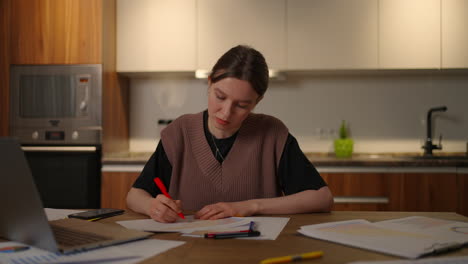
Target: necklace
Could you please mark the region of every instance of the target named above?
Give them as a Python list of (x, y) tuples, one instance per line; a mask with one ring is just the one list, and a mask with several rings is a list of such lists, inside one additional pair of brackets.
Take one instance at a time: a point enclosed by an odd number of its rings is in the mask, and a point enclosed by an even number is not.
[(215, 155), (216, 160), (218, 155), (218, 153), (221, 158), (223, 162), (224, 160), (224, 158), (219, 149), (220, 148), (218, 148), (213, 135), (210, 132), (212, 140), (212, 141), (214, 145), (216, 150)]

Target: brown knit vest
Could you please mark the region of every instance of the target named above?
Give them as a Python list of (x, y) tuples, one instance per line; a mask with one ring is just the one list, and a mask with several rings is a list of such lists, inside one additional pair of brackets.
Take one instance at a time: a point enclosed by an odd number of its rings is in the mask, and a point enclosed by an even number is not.
[(162, 143), (172, 168), (172, 172), (169, 193), (175, 199), (182, 201), (183, 210), (198, 210), (206, 205), (218, 202), (226, 202), (239, 201), (258, 198), (268, 198), (280, 196), (281, 192), (278, 185), (277, 170), (288, 134), (288, 129), (280, 120), (267, 115), (251, 113), (244, 121), (239, 131), (236, 139), (230, 151), (221, 165), (215, 158), (205, 137), (203, 125), (203, 113), (182, 115), (164, 129), (161, 134)]

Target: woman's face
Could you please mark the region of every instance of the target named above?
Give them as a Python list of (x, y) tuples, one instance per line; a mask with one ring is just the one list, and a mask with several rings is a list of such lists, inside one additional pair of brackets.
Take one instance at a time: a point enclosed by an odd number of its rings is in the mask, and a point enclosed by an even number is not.
[(225, 138), (234, 134), (240, 127), (245, 119), (260, 100), (259, 96), (251, 86), (249, 82), (231, 77), (227, 77), (213, 84), (209, 80), (208, 101), (208, 126), (211, 133), (218, 138)]

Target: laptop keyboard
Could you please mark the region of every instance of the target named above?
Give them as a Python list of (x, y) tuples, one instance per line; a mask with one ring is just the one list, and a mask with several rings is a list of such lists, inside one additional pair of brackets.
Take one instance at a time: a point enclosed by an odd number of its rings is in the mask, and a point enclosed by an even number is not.
[(54, 235), (58, 244), (69, 247), (74, 246), (78, 246), (98, 242), (113, 239), (111, 238), (91, 233), (81, 231), (77, 231), (62, 227), (61, 226), (51, 225)]

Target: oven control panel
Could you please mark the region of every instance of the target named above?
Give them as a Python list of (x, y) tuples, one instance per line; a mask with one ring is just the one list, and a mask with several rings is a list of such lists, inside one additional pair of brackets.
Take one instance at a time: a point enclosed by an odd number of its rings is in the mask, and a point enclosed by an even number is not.
[(50, 144), (54, 145), (73, 144), (101, 144), (101, 127), (93, 129), (89, 128), (85, 129), (79, 129), (71, 130), (56, 128), (58, 129), (32, 129), (28, 130), (18, 131), (17, 136), (22, 144)]

